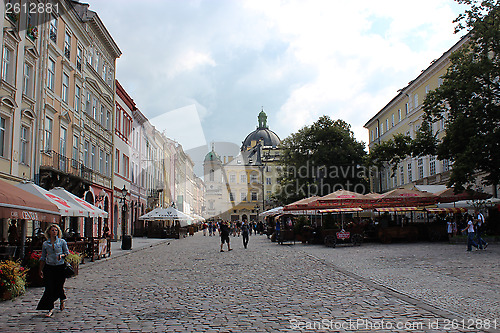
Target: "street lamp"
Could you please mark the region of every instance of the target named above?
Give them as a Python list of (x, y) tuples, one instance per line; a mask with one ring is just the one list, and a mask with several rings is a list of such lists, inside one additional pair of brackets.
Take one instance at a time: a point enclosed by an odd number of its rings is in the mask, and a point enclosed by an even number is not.
[(126, 212), (127, 214), (126, 198), (128, 191), (125, 185), (121, 191), (121, 194), (120, 203), (122, 203), (122, 250), (130, 250), (132, 245), (132, 239), (130, 235), (125, 235), (126, 231), (126, 223), (127, 217)]
[[(125, 204), (126, 200), (126, 197), (128, 193), (128, 189), (127, 191), (125, 184), (123, 188), (121, 191), (121, 196), (120, 203)], [(125, 205), (124, 206), (125, 208)]]

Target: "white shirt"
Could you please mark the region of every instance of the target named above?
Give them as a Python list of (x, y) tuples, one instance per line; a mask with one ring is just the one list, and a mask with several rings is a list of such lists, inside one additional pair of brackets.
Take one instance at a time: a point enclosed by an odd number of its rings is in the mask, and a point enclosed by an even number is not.
[(466, 230), (470, 233), (473, 233), (474, 231), (473, 221), (471, 220), (469, 220), (468, 223), (468, 230)]
[(479, 212), (477, 216), (478, 222), (478, 226), (481, 227), (484, 222), (484, 216), (480, 213)]

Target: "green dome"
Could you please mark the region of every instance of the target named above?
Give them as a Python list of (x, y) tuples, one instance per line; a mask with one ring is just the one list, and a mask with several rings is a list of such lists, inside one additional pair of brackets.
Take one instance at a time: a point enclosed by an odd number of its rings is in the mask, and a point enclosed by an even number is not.
[(221, 162), (221, 158), (220, 157), (216, 152), (212, 150), (206, 155), (204, 160), (205, 162), (216, 161)]

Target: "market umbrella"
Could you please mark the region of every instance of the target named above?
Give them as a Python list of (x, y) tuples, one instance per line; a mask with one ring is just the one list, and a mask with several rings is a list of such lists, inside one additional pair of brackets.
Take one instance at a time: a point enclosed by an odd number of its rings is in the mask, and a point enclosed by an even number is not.
[(436, 203), (437, 197), (431, 193), (411, 189), (397, 188), (381, 195), (374, 204), (374, 206), (379, 207), (394, 207), (415, 206), (419, 206), (430, 205)]
[(174, 220), (179, 222), (181, 226), (186, 226), (191, 224), (191, 217), (171, 206), (167, 208), (157, 208), (150, 212), (139, 217), (139, 220), (147, 220), (151, 221), (162, 220)]
[(351, 207), (358, 207), (367, 205), (374, 202), (374, 200), (372, 197), (368, 197), (362, 194), (350, 191), (344, 190), (339, 190), (319, 198), (313, 205), (323, 209), (328, 208)]
[(61, 216), (68, 216), (87, 217), (89, 216), (88, 212), (66, 200), (56, 195), (33, 183), (29, 182), (30, 183), (22, 183), (15, 185), (25, 191), (33, 194), (39, 197), (47, 200), (58, 207)]
[(283, 209), (285, 211), (304, 210), (306, 210), (311, 207), (311, 203), (315, 201), (320, 197), (318, 196), (310, 196), (312, 197), (305, 198), (284, 206)]
[(77, 206), (88, 213), (87, 217), (98, 217), (107, 218), (109, 213), (97, 207), (69, 192), (61, 187), (57, 187), (50, 190), (49, 192), (54, 194)]
[(462, 192), (456, 193), (454, 188), (447, 188), (447, 189), (434, 193), (438, 198), (437, 202), (444, 203), (453, 202), (465, 200), (482, 200), (487, 199), (491, 197), (491, 195), (486, 193), (472, 190), (467, 190)]

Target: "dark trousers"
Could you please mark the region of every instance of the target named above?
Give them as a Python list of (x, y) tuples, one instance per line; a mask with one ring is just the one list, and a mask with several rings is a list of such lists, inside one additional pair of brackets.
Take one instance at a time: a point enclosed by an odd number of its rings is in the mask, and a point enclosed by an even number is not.
[(64, 292), (65, 275), (64, 274), (65, 264), (53, 266), (46, 264), (43, 269), (45, 290), (43, 295), (37, 306), (37, 310), (52, 310), (54, 307), (54, 302), (58, 299), (65, 300), (66, 296)]
[(249, 234), (247, 233), (243, 233), (242, 236), (243, 240), (243, 244), (246, 249), (248, 244), (249, 238)]

